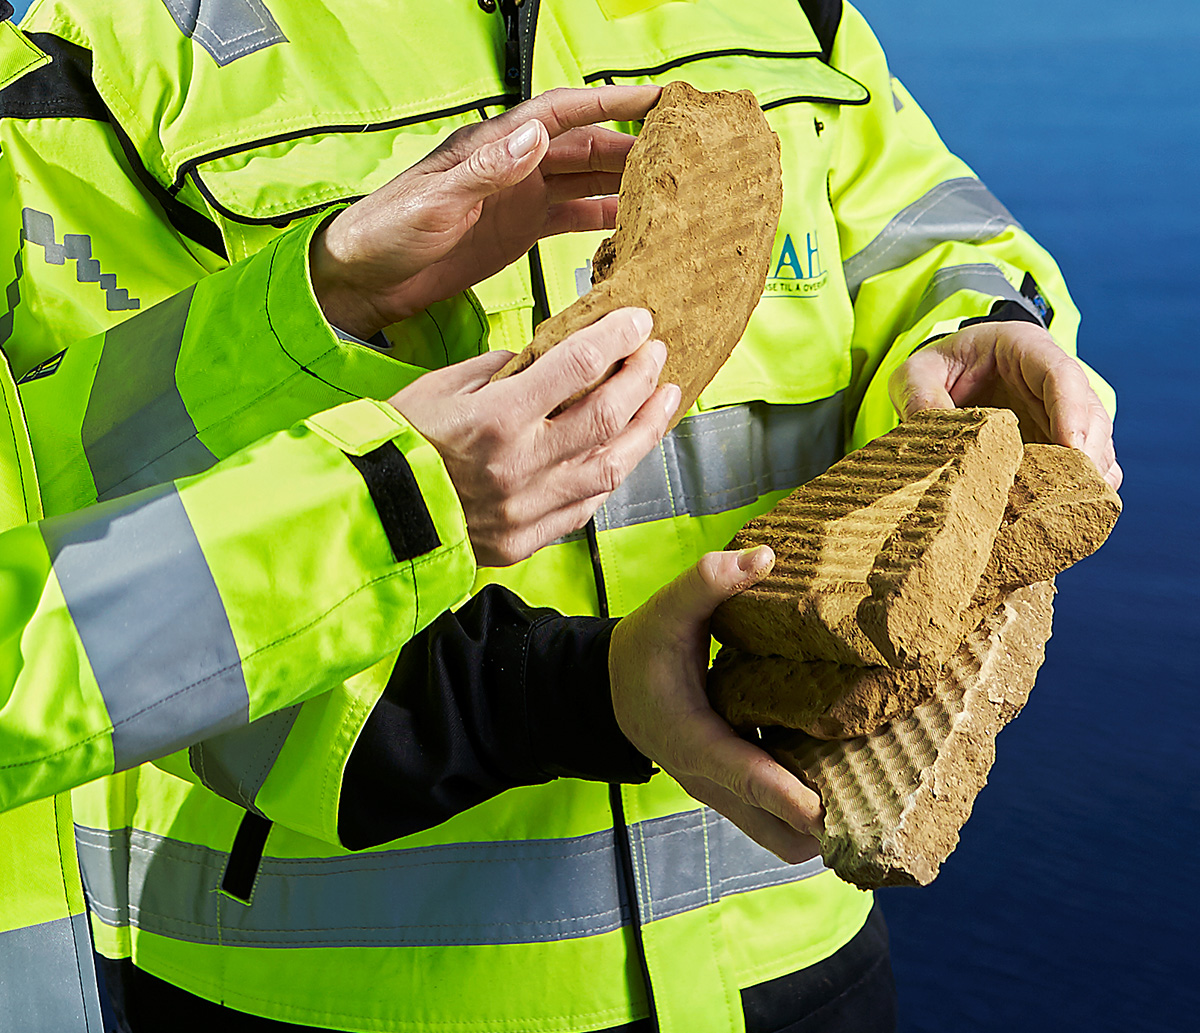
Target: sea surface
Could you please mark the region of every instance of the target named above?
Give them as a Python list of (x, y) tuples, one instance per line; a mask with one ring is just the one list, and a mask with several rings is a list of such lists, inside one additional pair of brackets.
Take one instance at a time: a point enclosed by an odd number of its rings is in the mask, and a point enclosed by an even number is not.
[(956, 851), (933, 886), (881, 894), (891, 930), (904, 1033), (996, 1033), (1056, 1031), (1175, 1033), (1200, 1029), (1200, 713), (1200, 546), (1200, 203), (1200, 5), (1191, 0), (1121, 3), (1110, 0), (860, 0), (898, 76), (920, 101), (946, 140), (1058, 260), (1083, 314), (1079, 350), (1118, 390), (1116, 441), (1125, 472), (1124, 513), (1104, 549), (1060, 577), (1053, 636), (1027, 709), (997, 739), (997, 762)]
[(997, 763), (959, 846), (932, 887), (881, 894), (891, 928), (903, 1033), (1180, 1033), (1200, 1028), (1200, 720), (1200, 548), (1200, 298), (1200, 4), (1192, 0), (908, 0), (859, 0), (890, 56), (892, 70), (921, 102), (946, 139), (1058, 260), (1084, 315), (1079, 350), (1118, 390), (1117, 439), (1126, 509), (1111, 539), (1099, 553), (1060, 577), (1055, 628), (1045, 665), (1027, 709), (999, 738)]

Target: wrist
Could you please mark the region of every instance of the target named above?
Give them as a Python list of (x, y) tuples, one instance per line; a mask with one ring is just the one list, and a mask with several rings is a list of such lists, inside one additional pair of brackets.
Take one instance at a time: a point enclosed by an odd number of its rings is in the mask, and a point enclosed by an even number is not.
[(371, 339), (393, 321), (384, 317), (368, 293), (362, 289), (363, 276), (356, 274), (353, 261), (348, 258), (352, 248), (338, 224), (341, 212), (323, 225), (312, 238), (309, 250), (309, 269), (313, 292), (327, 322), (331, 325), (362, 340)]

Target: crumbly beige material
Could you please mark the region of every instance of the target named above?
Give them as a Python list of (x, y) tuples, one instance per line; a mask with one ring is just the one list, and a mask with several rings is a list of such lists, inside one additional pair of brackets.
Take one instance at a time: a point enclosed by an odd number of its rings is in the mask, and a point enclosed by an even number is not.
[(941, 665), (963, 637), (959, 623), (989, 559), (1022, 452), (1017, 420), (1011, 410), (960, 409), (923, 412), (853, 453), (745, 527), (733, 540), (733, 549), (768, 544), (776, 551), (776, 565), (765, 580), (721, 606), (713, 618), (713, 634), (722, 642), (751, 653), (864, 666), (916, 667)]
[(802, 661), (779, 656), (761, 657), (725, 647), (718, 653), (708, 677), (707, 689), (713, 706), (730, 724), (739, 729), (774, 726), (800, 730), (819, 739), (845, 739), (873, 732), (894, 717), (906, 715), (932, 695), (940, 674), (940, 668), (895, 669), (881, 666), (859, 667), (828, 661)]
[(520, 371), (563, 339), (614, 309), (631, 305), (649, 309), (654, 319), (653, 336), (666, 343), (669, 352), (659, 382), (679, 384), (683, 397), (670, 425), (677, 423), (732, 352), (762, 294), (782, 204), (780, 144), (750, 91), (703, 93), (680, 81), (667, 85), (630, 152), (622, 179), (615, 233), (601, 245), (593, 262), (593, 290), (563, 311), (540, 324), (530, 345), (497, 373), (495, 380)]
[(1095, 551), (1107, 539), (1121, 511), (1121, 499), (1103, 479), (1094, 464), (1082, 451), (1049, 444), (1028, 444), (1010, 492), (1007, 507), (988, 562), (975, 595), (979, 598), (990, 598), (1003, 590), (1047, 580)]
[(871, 736), (827, 743), (801, 735), (776, 755), (819, 793), (827, 813), (821, 838), (823, 859), (841, 878), (864, 889), (884, 886), (929, 884), (957, 844), (960, 832), (994, 762), (996, 733), (1023, 708), (1044, 656), (1044, 647), (1051, 630), (1053, 584), (1044, 582), (1012, 591), (965, 641), (944, 667), (931, 699), (917, 706), (907, 718), (894, 720)]

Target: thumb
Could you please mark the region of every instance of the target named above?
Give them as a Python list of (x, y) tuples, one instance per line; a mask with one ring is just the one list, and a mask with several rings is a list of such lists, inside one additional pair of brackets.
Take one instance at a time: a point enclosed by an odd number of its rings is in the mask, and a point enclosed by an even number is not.
[(897, 368), (889, 380), (889, 394), (896, 410), (902, 419), (908, 419), (916, 413), (929, 409), (952, 409), (957, 408), (946, 386), (947, 374), (947, 363), (940, 353), (931, 348), (917, 353)]
[(549, 148), (549, 133), (538, 119), (531, 119), (501, 139), (483, 145), (474, 150), (449, 172), (447, 187), (452, 194), (469, 208), (498, 192), (522, 181), (534, 170)]
[(740, 551), (712, 552), (702, 557), (698, 563), (661, 590), (658, 599), (660, 616), (665, 620), (690, 627), (708, 620), (718, 605), (762, 579), (773, 567), (775, 555), (769, 546), (760, 546)]

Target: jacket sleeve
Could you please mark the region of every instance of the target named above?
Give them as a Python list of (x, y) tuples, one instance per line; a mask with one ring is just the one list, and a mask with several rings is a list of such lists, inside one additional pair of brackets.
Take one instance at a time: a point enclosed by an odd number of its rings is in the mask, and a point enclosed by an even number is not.
[[(842, 108), (838, 151), (834, 158), (829, 187), (837, 223), (847, 287), (854, 306), (854, 402), (849, 447), (858, 447), (894, 426), (897, 419), (886, 391), (891, 373), (929, 338), (955, 331), (967, 320), (1024, 319), (1044, 324), (1061, 348), (1074, 355), (1079, 316), (1056, 263), (962, 161), (947, 150), (926, 115), (898, 81), (891, 79), (884, 54), (862, 16), (847, 3), (833, 44), (831, 64), (866, 85), (872, 97), (865, 106)], [(1112, 413), (1116, 398), (1106, 383), (1088, 369), (1092, 385)]]
[(203, 474), (150, 487), (98, 505), (9, 528), (0, 537), (0, 781), (0, 810), (39, 798), (229, 730), (332, 689), (393, 651), (469, 590), (474, 569), (462, 515), (436, 451), (383, 403), (359, 400), (323, 413), (244, 448)]

